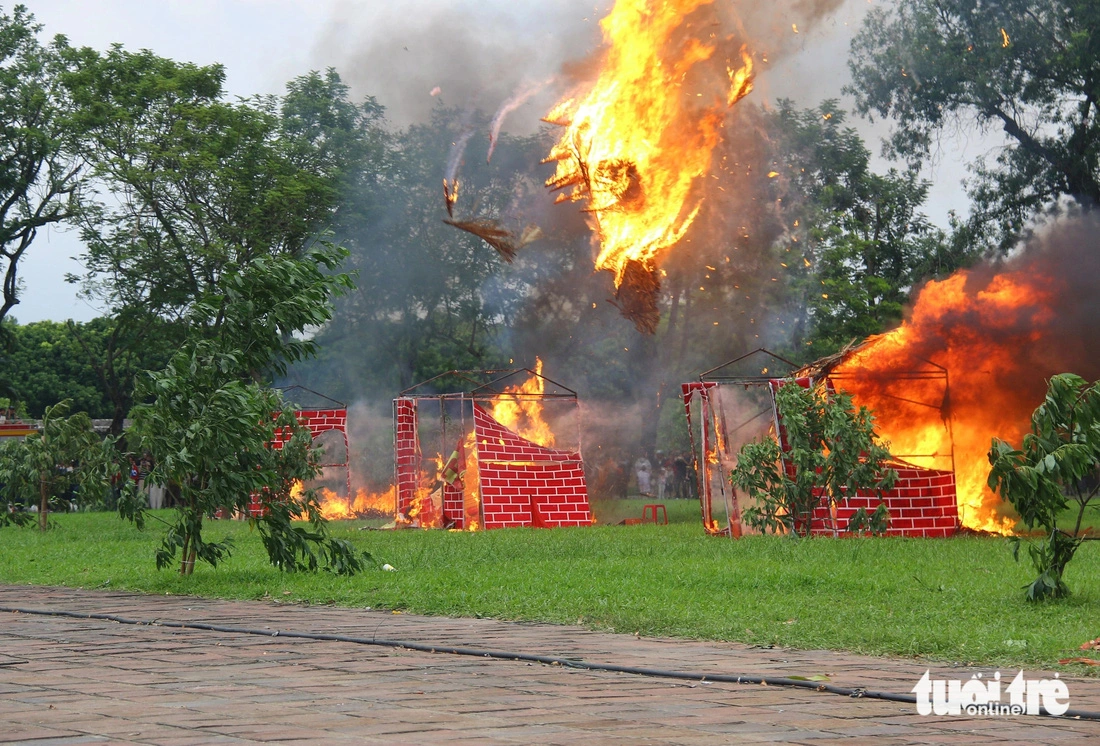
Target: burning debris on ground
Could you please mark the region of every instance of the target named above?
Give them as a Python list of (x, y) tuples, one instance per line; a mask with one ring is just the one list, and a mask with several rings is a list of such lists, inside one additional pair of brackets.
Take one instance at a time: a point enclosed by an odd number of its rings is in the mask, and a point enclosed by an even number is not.
[[(381, 492), (375, 493), (360, 487), (351, 498), (340, 495), (330, 488), (322, 487), (316, 490), (321, 516), (327, 520), (354, 520), (392, 518), (395, 507), (395, 493), (393, 487)], [(299, 482), (292, 487), (291, 495), (296, 496), (302, 493), (304, 486)]]

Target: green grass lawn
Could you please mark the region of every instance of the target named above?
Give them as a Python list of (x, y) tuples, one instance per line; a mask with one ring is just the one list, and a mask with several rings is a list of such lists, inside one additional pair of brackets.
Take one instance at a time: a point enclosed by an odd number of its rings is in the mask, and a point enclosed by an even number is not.
[[(544, 530), (503, 530), (475, 533), (436, 531), (358, 531), (363, 522), (332, 523), (334, 533), (371, 552), (377, 564), (355, 578), (280, 573), (268, 565), (259, 540), (244, 522), (209, 522), (209, 538), (231, 535), (236, 543), (233, 557), (216, 569), (200, 565), (190, 579), (154, 567), (153, 553), (164, 526), (152, 520), (143, 534), (111, 514), (57, 514), (50, 532), (10, 528), (0, 530), (0, 581), (220, 597), (364, 606), (431, 614), (582, 624), (599, 630), (922, 657), (937, 660), (1003, 665), (1056, 665), (1058, 658), (1081, 654), (1078, 645), (1100, 635), (1100, 543), (1086, 543), (1065, 574), (1074, 596), (1062, 603), (1028, 604), (1021, 589), (1033, 578), (1029, 564), (1015, 564), (1005, 539), (969, 536), (940, 540), (885, 538), (791, 540), (778, 537), (749, 537), (735, 541), (704, 536), (695, 501), (667, 501), (671, 524)], [(613, 506), (626, 517), (641, 516), (642, 500)], [(381, 572), (381, 563), (393, 564), (397, 572)]]

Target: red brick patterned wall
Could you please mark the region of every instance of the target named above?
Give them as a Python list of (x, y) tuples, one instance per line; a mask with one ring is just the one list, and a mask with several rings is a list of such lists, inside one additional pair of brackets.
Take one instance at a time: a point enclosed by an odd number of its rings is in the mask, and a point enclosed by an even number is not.
[(419, 478), (419, 449), (417, 429), (417, 401), (411, 398), (399, 398), (394, 400), (395, 446), (395, 473), (398, 501), (398, 511), (405, 512), (415, 497)]
[[(927, 537), (945, 537), (955, 533), (959, 524), (954, 472), (924, 469), (903, 465), (896, 467), (898, 478), (893, 489), (883, 493), (882, 501), (872, 493), (861, 493), (846, 500), (838, 509), (838, 525), (844, 529), (852, 515), (862, 506), (869, 515), (883, 501), (890, 514), (889, 535)], [(814, 513), (816, 534), (832, 534), (831, 529), (824, 527), (828, 517), (828, 508), (823, 503)]]
[(463, 491), (459, 486), (448, 484), (444, 484), (443, 489), (443, 504), (442, 504), (444, 523), (453, 525), (454, 528), (461, 529), (465, 529), (465, 522), (464, 499)]
[(582, 461), (579, 453), (543, 447), (524, 439), (497, 423), (484, 409), (474, 404), (474, 419), (484, 528), (591, 526), (591, 516)]
[[(327, 459), (324, 465), (329, 466), (347, 466), (347, 409), (329, 409), (327, 410), (300, 410), (295, 413), (300, 424), (309, 428), (314, 439), (326, 431), (337, 430), (343, 434), (345, 449), (345, 458), (341, 460)], [(263, 515), (264, 509), (262, 495), (253, 492), (250, 496), (248, 512), (249, 517), (258, 517)], [(279, 451), (292, 435), (289, 430), (278, 430), (269, 447)]]
[[(837, 509), (837, 526), (845, 530), (852, 515), (861, 507), (870, 515), (882, 501), (891, 515), (887, 535), (926, 537), (941, 537), (953, 535), (959, 527), (955, 475), (952, 471), (932, 470), (901, 463), (893, 465), (898, 475), (894, 488), (882, 494), (882, 499), (870, 492), (860, 493), (847, 499)], [(832, 535), (828, 506), (823, 502), (814, 512), (815, 534)], [(777, 379), (770, 382), (774, 402), (774, 394), (785, 381)], [(796, 379), (796, 383), (804, 387), (811, 385), (810, 379)], [(788, 447), (784, 436), (781, 443), (785, 451)], [(829, 379), (826, 383), (831, 391), (835, 389)]]

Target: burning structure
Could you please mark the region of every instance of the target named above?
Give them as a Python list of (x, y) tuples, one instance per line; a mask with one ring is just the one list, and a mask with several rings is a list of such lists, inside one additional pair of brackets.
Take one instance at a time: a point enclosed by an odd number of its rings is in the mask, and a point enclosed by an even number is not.
[[(322, 469), (321, 480), (331, 485), (344, 487), (349, 498), (345, 500), (337, 497), (337, 493), (330, 488), (323, 488), (322, 493), (327, 502), (350, 504), (351, 486), (349, 441), (347, 435), (347, 408), (344, 403), (301, 386), (293, 386), (280, 390), (286, 395), (294, 392), (296, 398), (304, 398), (312, 404), (294, 410), (298, 421), (310, 430), (315, 446), (322, 447), (324, 455), (319, 465)], [(262, 515), (265, 509), (262, 495), (254, 492), (250, 497), (250, 502), (247, 513), (250, 518)], [(278, 432), (275, 440), (270, 447), (280, 450), (290, 435)], [(337, 517), (330, 508), (325, 517)], [(301, 489), (300, 485), (294, 489)]]
[[(755, 437), (782, 437), (782, 422), (774, 398), (783, 379), (810, 386), (823, 381), (829, 389), (848, 389), (848, 382), (859, 379), (859, 369), (848, 364), (856, 351), (849, 350), (802, 368), (762, 348), (701, 374), (698, 381), (681, 385), (693, 446), (704, 526), (709, 534), (741, 535), (740, 515), (744, 508), (728, 480), (740, 446)], [(952, 426), (948, 412), (950, 386), (947, 370), (929, 361), (912, 360), (912, 367), (877, 371), (882, 399), (901, 403), (930, 430), (943, 430), (946, 447), (943, 451), (902, 453), (894, 451), (891, 466), (899, 476), (893, 488), (879, 495), (869, 492), (850, 496), (832, 513), (824, 499), (814, 513), (815, 533), (835, 535), (845, 533), (851, 517), (861, 508), (870, 514), (882, 501), (891, 515), (889, 535), (946, 537), (957, 530), (959, 523), (951, 433)], [(923, 401), (910, 398), (910, 388), (915, 382), (928, 399)], [(847, 364), (846, 371), (837, 370)]]
[(711, 0), (677, 0), (656, 5), (640, 0), (619, 0), (600, 22), (606, 49), (599, 75), (586, 91), (563, 99), (544, 119), (565, 129), (546, 159), (557, 167), (546, 186), (560, 192), (558, 202), (584, 202), (599, 247), (595, 269), (613, 272), (616, 291), (615, 300), (623, 315), (642, 332), (654, 334), (659, 319), (657, 296), (662, 281), (658, 264), (662, 254), (681, 240), (701, 210), (697, 181), (710, 170), (712, 153), (718, 144), (725, 111), (753, 90), (754, 62), (746, 43), (735, 35), (714, 33), (723, 24)]
[[(1092, 381), (1100, 377), (1096, 280), (1100, 275), (1100, 220), (1093, 214), (1058, 221), (1039, 230), (1005, 262), (981, 264), (921, 287), (905, 320), (896, 329), (867, 340), (833, 368), (833, 375), (844, 377), (843, 387), (859, 402), (875, 411), (879, 431), (898, 453), (954, 453), (961, 524), (970, 529), (1011, 534), (1017, 519), (986, 483), (989, 471), (987, 455), (993, 436), (1017, 444), (1028, 429), (1031, 413), (1042, 402), (1049, 377), (1069, 370)], [(912, 402), (928, 401), (933, 394), (931, 381), (909, 381), (900, 398), (890, 396), (889, 371), (913, 359), (931, 360), (951, 371), (950, 396), (944, 400), (942, 419), (951, 423), (949, 432), (919, 413), (922, 407)]]
[[(482, 528), (586, 526), (592, 523), (579, 440), (579, 413), (577, 393), (544, 377), (540, 360), (534, 370), (450, 371), (404, 391), (394, 400), (395, 478), (398, 519), (419, 527), (476, 530)], [(433, 441), (441, 444), (436, 458), (425, 457), (422, 444)], [(575, 432), (572, 442), (562, 443), (562, 433)]]

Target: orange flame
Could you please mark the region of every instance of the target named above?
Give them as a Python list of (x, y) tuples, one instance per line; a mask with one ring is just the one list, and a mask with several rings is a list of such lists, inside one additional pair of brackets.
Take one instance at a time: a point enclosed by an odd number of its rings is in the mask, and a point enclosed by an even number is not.
[(430, 529), (443, 527), (442, 500), (442, 474), (447, 461), (442, 454), (437, 454), (433, 459), (436, 465), (436, 475), (434, 479), (426, 484), (422, 482), (404, 515), (407, 520), (420, 528)]
[(434, 491), (419, 490), (405, 514), (408, 520), (421, 528), (428, 529), (443, 528), (443, 522), (441, 488)]
[[(895, 331), (873, 338), (836, 369), (849, 377), (838, 382), (859, 403), (875, 410), (877, 429), (896, 455), (906, 461), (930, 468), (950, 468), (953, 443), (960, 520), (967, 528), (1011, 535), (1016, 520), (1001, 513), (1005, 504), (985, 486), (989, 471), (987, 455), (993, 436), (1016, 443), (1028, 427), (1030, 414), (1039, 401), (1032, 399), (1029, 385), (1035, 376), (1023, 351), (1033, 347), (1055, 317), (1049, 306), (1056, 291), (1051, 280), (1026, 271), (1005, 272), (984, 282), (966, 270), (940, 282), (932, 282), (923, 288), (908, 319)], [(928, 360), (947, 368), (949, 392), (945, 398), (943, 380), (891, 381), (891, 372), (925, 367)]]
[(542, 377), (543, 363), (540, 358), (536, 358), (535, 375), (519, 385), (506, 389), (505, 393), (495, 398), (492, 404), (491, 415), (500, 424), (524, 438), (544, 447), (553, 447), (555, 443), (555, 436), (543, 418), (542, 396), (545, 391), (545, 382)]
[[(378, 493), (373, 493), (360, 487), (351, 501), (328, 488), (322, 488), (318, 490), (320, 513), (327, 520), (352, 520), (368, 514), (375, 514), (393, 516), (395, 509), (395, 490), (392, 486), (385, 491)], [(302, 482), (295, 482), (291, 488), (290, 495), (292, 499), (299, 499), (304, 489)]]
[(476, 433), (472, 430), (467, 434), (464, 444), (466, 460), (466, 469), (463, 480), (463, 500), (464, 524), (467, 531), (477, 531), (480, 527), (480, 481), (477, 467), (476, 438)]
[(619, 0), (600, 24), (607, 52), (597, 80), (585, 96), (563, 100), (544, 119), (567, 128), (545, 161), (557, 161), (556, 172), (546, 185), (555, 190), (573, 188), (558, 197), (558, 201), (586, 201), (601, 247), (595, 267), (614, 271), (616, 286), (620, 285), (628, 262), (636, 261), (651, 269), (661, 253), (681, 240), (699, 212), (702, 200), (694, 194), (696, 181), (710, 170), (712, 149), (719, 143), (724, 111), (753, 90), (753, 60), (745, 46), (725, 60), (709, 24), (694, 22), (688, 17), (714, 0), (670, 0), (658, 4), (643, 0)]

